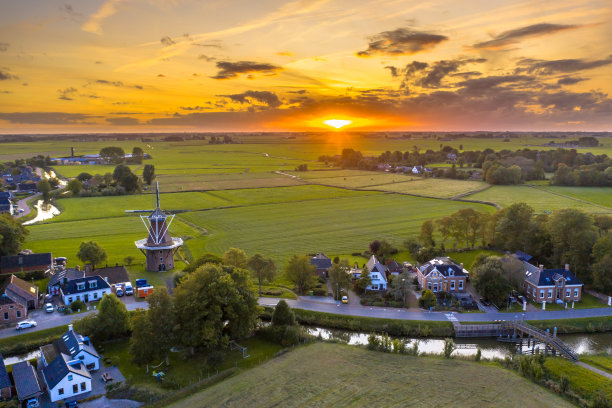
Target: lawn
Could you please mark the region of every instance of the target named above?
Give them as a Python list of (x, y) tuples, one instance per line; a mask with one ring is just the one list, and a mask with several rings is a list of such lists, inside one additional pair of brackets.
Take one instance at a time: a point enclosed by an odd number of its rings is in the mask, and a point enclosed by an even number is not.
[[(200, 407), (215, 406), (238, 407), (250, 406), (265, 407), (277, 406), (290, 407), (313, 406), (439, 406), (484, 407), (535, 407), (546, 406), (571, 407), (569, 403), (523, 378), (501, 368), (464, 361), (424, 357), (415, 357), (375, 352), (352, 346), (318, 343), (285, 354), (258, 367), (235, 376), (173, 404), (169, 407)], [(435, 392), (431, 392), (433, 384), (439, 384), (442, 377), (445, 386), (435, 386)]]
[[(574, 309), (582, 309), (599, 308), (607, 306), (607, 304), (602, 302), (597, 298), (583, 291), (582, 296), (582, 301), (574, 303)], [(546, 310), (551, 311), (565, 310), (565, 304), (552, 304), (546, 303)], [(568, 302), (567, 309), (571, 309), (572, 307), (571, 302)], [(541, 308), (541, 304), (536, 304), (536, 306)]]
[(542, 189), (546, 191), (581, 200), (590, 203), (603, 206), (609, 209), (612, 209), (612, 188), (608, 187), (571, 187), (549, 186), (543, 186)]
[(608, 401), (612, 401), (612, 381), (603, 376), (562, 358), (555, 358), (551, 357), (546, 359), (544, 366), (551, 376), (557, 379), (565, 376), (569, 381), (570, 385), (570, 389), (586, 398), (591, 398), (595, 392), (602, 391), (606, 396)]
[(603, 370), (611, 374), (612, 374), (612, 356), (607, 354), (598, 355), (580, 355), (580, 361), (588, 364)]

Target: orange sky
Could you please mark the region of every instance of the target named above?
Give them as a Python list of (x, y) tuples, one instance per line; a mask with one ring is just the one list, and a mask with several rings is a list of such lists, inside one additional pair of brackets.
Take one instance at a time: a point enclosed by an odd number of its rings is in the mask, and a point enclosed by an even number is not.
[(0, 133), (85, 132), (324, 130), (327, 119), (345, 119), (353, 122), (345, 128), (359, 130), (612, 130), (612, 24), (612, 4), (608, 1), (436, 1), (306, 0), (302, 1), (244, 0), (82, 0), (72, 3), (50, 0), (28, 1), (0, 0)]

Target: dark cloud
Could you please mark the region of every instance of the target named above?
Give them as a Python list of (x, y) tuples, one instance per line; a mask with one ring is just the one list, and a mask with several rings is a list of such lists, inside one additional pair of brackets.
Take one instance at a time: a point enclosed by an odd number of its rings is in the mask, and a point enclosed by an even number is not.
[(572, 85), (586, 80), (589, 78), (573, 77), (566, 77), (559, 79), (556, 84), (563, 85)]
[(305, 90), (303, 89), (301, 90), (291, 91), (287, 91), (287, 93), (304, 94), (308, 91)]
[(123, 82), (119, 81), (98, 80), (96, 80), (95, 83), (101, 85), (105, 85), (117, 87), (133, 88), (141, 90), (143, 89), (143, 86), (139, 85), (132, 85), (124, 84)]
[(213, 48), (222, 49), (223, 47), (222, 42), (219, 40), (213, 40), (203, 43), (193, 43), (193, 45), (206, 48)]
[(95, 61), (95, 64), (103, 64), (103, 62), (101, 61)]
[(523, 39), (533, 37), (551, 34), (562, 31), (578, 28), (582, 26), (574, 25), (565, 25), (544, 23), (540, 23), (503, 32), (495, 37), (491, 40), (474, 44), (471, 48), (482, 49), (499, 49), (518, 42)]
[(397, 68), (393, 66), (385, 66), (384, 68), (389, 70), (392, 76), (393, 77), (397, 77), (399, 76), (399, 72), (398, 68)]
[(0, 113), (0, 119), (8, 121), (15, 124), (88, 124), (87, 120), (98, 117), (85, 114), (75, 113), (53, 112), (14, 112), (12, 113)]
[(0, 70), (0, 80), (6, 80), (19, 79), (18, 76), (13, 75), (7, 71), (4, 71)]
[[(180, 108), (181, 110), (192, 111), (199, 111), (211, 109), (213, 108), (210, 106), (201, 106), (197, 105), (197, 106), (190, 107), (192, 106), (181, 106)], [(207, 103), (205, 104), (212, 105), (210, 102), (205, 102)]]
[(1, 90), (3, 91), (0, 91), (0, 93), (5, 94), (12, 94), (12, 91), (5, 90)]
[(58, 90), (58, 91), (60, 95), (58, 99), (71, 101), (72, 100), (73, 100), (72, 96), (78, 91), (76, 88), (72, 87), (68, 87), (68, 88)]
[(9, 43), (0, 42), (0, 52), (4, 52), (7, 51), (10, 45)]
[(163, 74), (158, 74), (157, 77), (161, 78), (165, 78), (167, 76)]
[(202, 54), (198, 56), (198, 59), (201, 59), (206, 61), (209, 62), (215, 61), (217, 59), (214, 57), (212, 57)]
[(234, 62), (224, 61), (220, 61), (215, 64), (220, 71), (216, 75), (210, 78), (217, 79), (225, 79), (236, 78), (240, 74), (255, 72), (261, 72), (267, 75), (274, 75), (283, 68), (267, 63), (261, 63), (250, 61), (240, 61)]
[(275, 108), (279, 107), (282, 103), (279, 99), (277, 95), (271, 92), (267, 91), (254, 91), (250, 90), (240, 94), (224, 95), (217, 95), (219, 96), (228, 98), (236, 102), (243, 104), (253, 100), (264, 104), (270, 107)]
[(605, 94), (597, 92), (581, 93), (575, 93), (562, 91), (560, 92), (538, 95), (538, 101), (542, 107), (555, 109), (557, 111), (591, 110), (596, 109), (606, 101), (607, 97)]
[(83, 14), (78, 12), (74, 9), (72, 5), (68, 4), (66, 4), (60, 9), (74, 21), (79, 21), (83, 15)]
[(543, 74), (545, 75), (557, 73), (568, 73), (597, 68), (612, 64), (612, 55), (610, 55), (606, 58), (598, 60), (571, 59), (553, 60), (548, 61), (544, 60), (523, 59), (519, 62), (517, 72), (523, 72)]
[(526, 82), (532, 84), (535, 79), (534, 77), (522, 75), (508, 75), (504, 76), (491, 76), (480, 78), (469, 79), (458, 83), (457, 85), (463, 88), (462, 92), (466, 95), (474, 96), (482, 94), (491, 89), (504, 84), (517, 83), (524, 83)]
[(487, 60), (483, 58), (459, 58), (452, 60), (443, 60), (432, 63), (431, 65), (424, 62), (414, 61), (409, 64), (403, 69), (404, 79), (400, 88), (406, 88), (411, 84), (426, 88), (436, 88), (443, 86), (442, 81), (448, 76), (456, 73), (463, 66), (467, 64), (483, 63)]
[(165, 36), (160, 39), (161, 44), (165, 47), (170, 46), (176, 44), (176, 43), (173, 39), (168, 36)]
[(140, 123), (138, 119), (137, 118), (127, 117), (118, 117), (116, 118), (106, 118), (105, 120), (110, 124), (116, 126), (122, 126), (139, 125)]
[(416, 31), (404, 28), (399, 28), (392, 31), (385, 31), (371, 37), (367, 50), (358, 52), (357, 55), (361, 57), (369, 57), (375, 55), (411, 55), (434, 47), (441, 42), (448, 40), (448, 37), (441, 35)]
[(451, 74), (450, 76), (455, 77), (463, 78), (464, 79), (468, 79), (475, 76), (481, 76), (482, 74), (481, 72), (475, 71), (469, 71), (467, 72), (460, 72)]

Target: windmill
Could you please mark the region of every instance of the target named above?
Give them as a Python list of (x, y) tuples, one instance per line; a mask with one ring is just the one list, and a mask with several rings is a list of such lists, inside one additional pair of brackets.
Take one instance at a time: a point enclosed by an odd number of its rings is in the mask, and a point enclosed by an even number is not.
[(170, 270), (174, 268), (174, 255), (183, 243), (183, 239), (176, 237), (171, 237), (169, 233), (169, 227), (174, 218), (173, 214), (166, 214), (160, 209), (159, 186), (158, 181), (156, 184), (156, 208), (153, 210), (126, 210), (125, 213), (149, 213), (149, 215), (139, 215), (148, 231), (148, 237), (134, 242), (136, 246), (146, 257), (146, 266), (147, 270), (160, 272)]

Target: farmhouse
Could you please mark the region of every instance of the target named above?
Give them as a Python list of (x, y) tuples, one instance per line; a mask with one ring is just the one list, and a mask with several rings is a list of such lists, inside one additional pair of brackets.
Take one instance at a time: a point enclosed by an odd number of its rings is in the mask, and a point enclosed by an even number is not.
[(3, 357), (0, 353), (0, 398), (4, 399), (8, 399), (12, 397), (12, 385), (11, 380), (8, 374), (4, 361)]
[(317, 276), (321, 276), (325, 277), (332, 265), (332, 260), (328, 257), (320, 253), (315, 256), (311, 258), (310, 263), (315, 266), (315, 273)]
[(434, 293), (442, 291), (447, 292), (464, 292), (468, 275), (468, 271), (463, 268), (463, 264), (458, 265), (446, 256), (433, 259), (417, 268), (417, 276), (420, 287), (424, 289), (432, 290)]
[(535, 266), (523, 260), (523, 262), (526, 268), (524, 286), (526, 296), (534, 302), (559, 303), (575, 301), (580, 301), (581, 297), (583, 284), (569, 269), (569, 265), (567, 263), (564, 269), (544, 269), (543, 265)]
[(387, 286), (387, 268), (378, 261), (374, 254), (370, 259), (366, 265), (367, 270), (368, 268), (371, 284), (366, 287), (366, 292), (367, 290), (374, 291), (382, 291), (386, 290)]
[(30, 284), (12, 274), (10, 280), (4, 290), (4, 295), (19, 304), (24, 306), (27, 309), (34, 309), (38, 307), (38, 286)]
[(84, 272), (86, 277), (90, 277), (101, 276), (105, 281), (111, 285), (115, 285), (121, 283), (130, 282), (129, 275), (125, 266), (121, 265), (114, 266), (101, 268), (97, 268), (93, 271), (90, 265), (85, 265)]
[(0, 270), (2, 274), (6, 274), (20, 272), (41, 271), (45, 271), (52, 268), (54, 263), (53, 258), (51, 253), (39, 253), (37, 254), (23, 254), (11, 256), (3, 256), (0, 261)]
[(14, 364), (12, 370), (15, 387), (19, 401), (24, 401), (33, 398), (37, 399), (42, 393), (41, 387), (34, 368), (28, 361), (24, 361)]
[(49, 294), (54, 295), (59, 295), (60, 287), (68, 282), (76, 279), (85, 277), (85, 272), (79, 269), (79, 265), (75, 268), (65, 268), (58, 271), (50, 277), (47, 289)]
[(19, 303), (4, 294), (0, 297), (0, 323), (5, 324), (13, 324), (26, 317), (27, 313), (27, 309), (25, 305)]
[(65, 305), (68, 305), (77, 300), (84, 302), (94, 301), (102, 298), (104, 294), (110, 294), (111, 290), (110, 285), (101, 276), (94, 276), (90, 277), (85, 277), (67, 281), (67, 282), (60, 286), (60, 295)]

